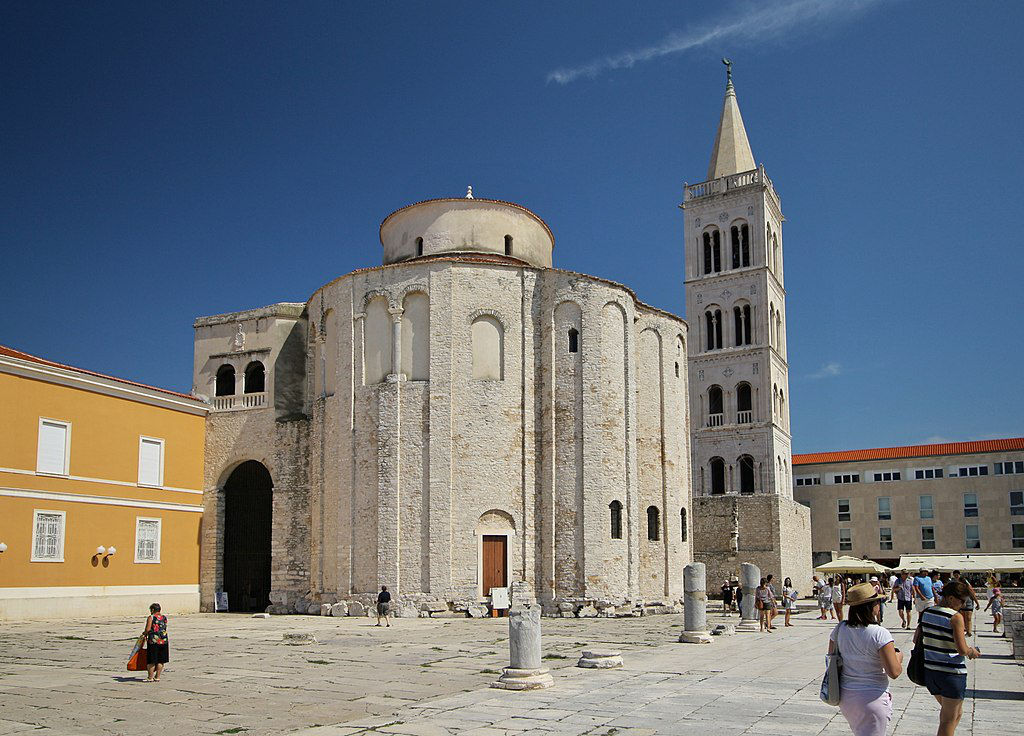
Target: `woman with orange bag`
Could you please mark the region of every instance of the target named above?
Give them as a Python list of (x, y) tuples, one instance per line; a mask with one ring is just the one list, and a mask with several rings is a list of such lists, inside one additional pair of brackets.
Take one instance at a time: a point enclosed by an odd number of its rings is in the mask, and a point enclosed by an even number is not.
[(157, 603), (153, 603), (150, 607), (150, 615), (147, 619), (144, 635), (147, 640), (147, 669), (148, 675), (147, 682), (159, 681), (165, 664), (169, 661), (169, 649), (167, 629), (167, 617), (161, 614), (161, 606)]

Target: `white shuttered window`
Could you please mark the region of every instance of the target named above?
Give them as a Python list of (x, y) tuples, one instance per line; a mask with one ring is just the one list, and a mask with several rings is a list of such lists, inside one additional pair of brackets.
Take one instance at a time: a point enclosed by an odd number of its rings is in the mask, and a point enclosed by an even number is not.
[(139, 464), (138, 485), (153, 486), (159, 487), (163, 485), (163, 458), (164, 442), (160, 439), (140, 437), (139, 454)]
[(161, 519), (137, 517), (135, 563), (156, 563), (160, 562)]
[(67, 475), (69, 471), (68, 462), (70, 443), (71, 424), (62, 421), (40, 418), (37, 454), (37, 472), (50, 474)]
[(65, 513), (58, 511), (45, 511), (35, 510), (34, 515), (33, 542), (31, 562), (63, 562), (64, 550), (64, 531)]

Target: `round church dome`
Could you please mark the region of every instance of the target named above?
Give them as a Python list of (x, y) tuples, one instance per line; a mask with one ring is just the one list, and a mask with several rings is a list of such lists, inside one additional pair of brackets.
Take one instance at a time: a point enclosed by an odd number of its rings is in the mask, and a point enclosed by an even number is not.
[(403, 207), (385, 218), (380, 227), (380, 237), (383, 248), (384, 265), (421, 257), (454, 253), (484, 253), (505, 255), (538, 267), (552, 266), (553, 235), (546, 223), (531, 211), (517, 204), (497, 200), (473, 198), (445, 198), (428, 200)]

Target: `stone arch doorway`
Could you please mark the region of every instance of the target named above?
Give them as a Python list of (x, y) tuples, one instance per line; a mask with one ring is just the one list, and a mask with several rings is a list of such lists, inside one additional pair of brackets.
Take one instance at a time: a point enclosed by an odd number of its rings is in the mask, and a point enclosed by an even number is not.
[(491, 588), (509, 587), (512, 565), (512, 538), (515, 534), (515, 524), (511, 515), (504, 511), (493, 509), (481, 515), (476, 527), (476, 534), (478, 541), (478, 598), (489, 599)]
[(242, 463), (231, 472), (224, 487), (225, 502), (224, 513), (223, 580), (230, 611), (264, 611), (270, 602), (272, 517), (272, 480), (269, 472), (263, 464), (251, 460)]

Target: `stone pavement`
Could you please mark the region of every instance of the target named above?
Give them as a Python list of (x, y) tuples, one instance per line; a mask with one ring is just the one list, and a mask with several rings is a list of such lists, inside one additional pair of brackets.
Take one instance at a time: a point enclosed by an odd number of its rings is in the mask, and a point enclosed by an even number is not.
[[(0, 623), (0, 733), (151, 735), (155, 734), (296, 734), (334, 736), (367, 733), (406, 734), (584, 734), (628, 736), (699, 733), (806, 734), (849, 733), (841, 714), (816, 699), (828, 625), (803, 614), (795, 618), (796, 627), (769, 634), (738, 633), (709, 645), (677, 644), (682, 616), (657, 616), (634, 619), (544, 619), (545, 664), (554, 670), (555, 688), (527, 694), (488, 689), (507, 659), (507, 620), (451, 620), (399, 619), (391, 629), (377, 629), (368, 619), (288, 616), (261, 620), (224, 613), (171, 618), (171, 663), (160, 684), (144, 684), (138, 674), (124, 671), (124, 662), (142, 620)], [(984, 632), (977, 639), (985, 657), (973, 663), (968, 687), (975, 688), (958, 733), (998, 736), (1019, 730), (1014, 722), (1024, 720), (1021, 668), (1008, 658), (1009, 644)], [(893, 686), (896, 709), (893, 734), (932, 734), (937, 722), (937, 706), (927, 693), (901, 677)], [(579, 670), (573, 666), (582, 649), (594, 646), (623, 650), (626, 667), (610, 671)], [(313, 633), (320, 643), (292, 646), (281, 643), (284, 633)], [(898, 646), (909, 654), (909, 633), (896, 632)]]
[[(498, 690), (480, 690), (409, 706), (391, 718), (363, 720), (300, 731), (300, 736), (350, 736), (367, 733), (424, 736), (455, 734), (490, 736), (542, 733), (557, 736), (642, 736), (713, 733), (765, 736), (800, 734), (850, 734), (850, 729), (838, 709), (823, 704), (818, 697), (828, 632), (835, 622), (820, 622), (805, 614), (794, 619), (795, 627), (779, 629), (770, 634), (740, 632), (707, 645), (668, 644), (627, 655), (624, 669), (607, 671), (565, 669), (557, 673), (555, 688), (516, 694)], [(1008, 642), (984, 630), (975, 639), (984, 656), (970, 665), (968, 697), (957, 733), (1002, 736), (1018, 733), (1024, 714), (1024, 681), (1021, 668), (1011, 659)], [(935, 733), (939, 706), (924, 688), (916, 687), (903, 675), (893, 683), (894, 715), (889, 732), (900, 736)], [(896, 612), (889, 610), (886, 621), (909, 662), (912, 630), (897, 630)]]

